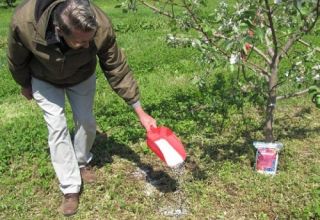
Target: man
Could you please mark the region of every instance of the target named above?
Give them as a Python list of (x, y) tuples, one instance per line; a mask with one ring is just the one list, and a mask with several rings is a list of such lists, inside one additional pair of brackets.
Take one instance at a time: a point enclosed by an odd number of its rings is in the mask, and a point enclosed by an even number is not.
[[(132, 105), (142, 125), (148, 130), (153, 126), (156, 127), (156, 121), (144, 111), (140, 104), (138, 87), (127, 64), (125, 57), (117, 45), (115, 35), (112, 29), (110, 21), (101, 9), (91, 4), (86, 0), (24, 0), (16, 10), (11, 21), (8, 43), (8, 58), (9, 68), (15, 81), (21, 86), (21, 93), (29, 100), (34, 99), (43, 111), (48, 130), (48, 140), (51, 158), (53, 166), (60, 183), (60, 188), (64, 196), (60, 209), (63, 214), (67, 216), (75, 214), (78, 208), (80, 187), (83, 182), (95, 182), (95, 176), (88, 163), (93, 159), (90, 150), (94, 142), (96, 131), (96, 125), (93, 113), (93, 103), (96, 83), (95, 72), (98, 57), (100, 66), (114, 91), (130, 105)], [(67, 126), (65, 114), (65, 94), (69, 101), (72, 109), (75, 126), (75, 135), (72, 143)]]

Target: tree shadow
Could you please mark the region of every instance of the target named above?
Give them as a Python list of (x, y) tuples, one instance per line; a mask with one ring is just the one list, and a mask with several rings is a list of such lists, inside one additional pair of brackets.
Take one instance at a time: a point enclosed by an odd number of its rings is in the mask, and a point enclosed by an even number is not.
[(298, 127), (295, 126), (291, 127), (287, 127), (287, 125), (284, 129), (288, 130), (285, 132), (281, 132), (278, 136), (278, 138), (279, 140), (284, 139), (289, 139), (302, 140), (306, 138), (311, 134), (319, 134), (320, 130), (320, 127), (310, 128), (306, 127), (302, 127), (298, 126)]
[[(149, 104), (145, 106), (145, 110), (153, 116), (158, 119), (158, 123), (169, 127), (180, 137), (187, 151), (188, 156), (185, 165), (186, 170), (191, 172), (193, 179), (198, 180), (203, 180), (207, 179), (209, 174), (205, 168), (201, 168), (192, 152), (195, 147), (200, 148), (200, 158), (209, 158), (213, 161), (231, 161), (235, 163), (239, 162), (244, 164), (248, 167), (254, 168), (256, 150), (253, 145), (253, 141), (258, 141), (254, 134), (263, 128), (259, 125), (253, 125), (241, 130), (227, 138), (219, 139), (220, 123), (212, 119), (212, 114), (219, 114), (219, 111), (214, 112), (213, 108), (207, 104), (205, 99), (197, 94), (187, 94), (181, 93), (170, 97), (158, 103)], [(92, 151), (94, 155), (93, 164), (99, 168), (113, 161), (112, 157), (115, 155), (133, 162), (142, 170), (146, 173), (146, 181), (153, 185), (158, 191), (166, 193), (176, 191), (178, 187), (178, 182), (165, 172), (156, 170), (149, 164), (143, 163), (138, 154), (133, 151), (129, 146), (117, 142), (115, 138), (109, 137), (103, 132), (97, 131), (97, 136)], [(303, 140), (312, 134), (316, 134), (320, 132), (320, 127), (310, 127), (310, 120), (302, 123), (303, 118), (310, 116), (311, 112), (309, 107), (302, 107), (301, 110), (295, 112), (294, 115), (297, 123), (291, 123), (292, 115), (287, 115), (276, 118), (275, 123), (277, 125), (275, 131), (278, 140), (289, 139), (293, 139)], [(141, 133), (133, 131), (135, 129), (126, 129), (127, 134), (125, 135), (130, 141), (135, 142), (141, 138)], [(189, 139), (188, 135), (199, 135), (203, 138), (213, 140), (206, 144), (201, 143), (201, 140), (196, 140)], [(113, 114), (124, 114), (123, 110), (115, 108)], [(181, 122), (185, 122), (192, 121), (194, 125), (181, 126)], [(283, 160), (286, 160), (284, 156)]]
[(166, 193), (176, 191), (177, 187), (177, 181), (169, 176), (166, 172), (162, 171), (155, 171), (151, 165), (143, 163), (140, 159), (139, 155), (134, 152), (129, 146), (122, 144), (118, 143), (112, 137), (108, 137), (104, 132), (98, 131), (94, 145), (92, 149), (92, 153), (94, 154), (92, 165), (98, 168), (102, 167), (107, 163), (112, 163), (113, 159), (111, 158), (115, 155), (133, 162), (146, 174), (146, 181), (153, 185), (158, 191)]
[[(254, 167), (255, 160), (256, 150), (252, 144), (256, 141), (265, 141), (257, 139), (254, 134), (263, 130), (263, 125), (259, 126), (252, 126), (251, 128), (240, 131), (238, 134), (228, 139), (226, 139), (224, 143), (214, 144), (214, 143), (203, 147), (203, 157), (208, 156), (213, 160), (217, 161), (221, 161), (228, 160), (235, 162), (247, 161), (251, 167)], [(291, 123), (293, 117), (287, 116), (278, 117), (275, 121), (275, 127), (274, 131), (275, 135), (277, 141), (288, 139), (293, 140), (303, 140), (307, 138), (311, 135), (317, 135), (320, 131), (320, 126), (310, 127), (311, 118), (310, 121), (304, 121), (304, 119), (311, 114), (310, 107), (302, 107), (301, 110), (294, 113), (295, 123)], [(200, 145), (200, 143), (192, 143), (195, 145)], [(241, 141), (237, 140), (241, 139)]]
[[(192, 154), (195, 148), (200, 149), (200, 158), (209, 158), (213, 161), (223, 161), (228, 160), (234, 162), (239, 162), (247, 165), (253, 167), (255, 162), (255, 154), (256, 150), (253, 145), (253, 141), (261, 141), (261, 134), (263, 130), (263, 115), (258, 114), (243, 124), (247, 123), (247, 125), (242, 127), (235, 125), (231, 118), (232, 114), (242, 115), (244, 117), (239, 100), (236, 96), (241, 92), (234, 92), (234, 88), (229, 86), (229, 90), (221, 85), (221, 80), (217, 82), (218, 86), (213, 85), (215, 92), (204, 94), (198, 91), (186, 92), (176, 92), (162, 101), (145, 105), (145, 111), (157, 119), (159, 125), (163, 125), (172, 129), (182, 141), (187, 151), (188, 156), (185, 165), (188, 170), (192, 173), (194, 179), (207, 179), (207, 174), (205, 168), (201, 169), (195, 158)], [(307, 106), (294, 114), (297, 123), (291, 123), (291, 115), (287, 118), (276, 117), (275, 124), (275, 132), (277, 140), (289, 139), (303, 139), (320, 131), (320, 127), (310, 127), (307, 122), (302, 123), (304, 117), (311, 113)], [(112, 148), (118, 144), (111, 139), (104, 144), (110, 146), (109, 150), (104, 153), (110, 154), (119, 154), (139, 164), (139, 168), (144, 166), (137, 157), (127, 146), (123, 146)], [(134, 142), (141, 138), (141, 133), (135, 132), (134, 129), (126, 129), (125, 136)], [(228, 128), (229, 125), (235, 127), (234, 131), (226, 137), (222, 137), (224, 128)], [(113, 115), (122, 115), (122, 110), (114, 109)], [(204, 144), (201, 142), (203, 139), (210, 140)], [(197, 136), (199, 140), (192, 139), (191, 136)], [(249, 103), (250, 106), (254, 106), (254, 103)], [(233, 111), (228, 114), (229, 108)], [(104, 158), (110, 158), (109, 155)], [(246, 101), (251, 102), (248, 98)], [(231, 100), (232, 93), (234, 95)], [(247, 120), (245, 118), (240, 120)]]
[[(218, 161), (223, 161), (242, 162), (247, 163), (248, 166), (253, 167), (255, 162), (255, 150), (253, 144), (253, 142), (258, 140), (254, 140), (251, 136), (243, 136), (241, 137), (242, 141), (237, 141), (236, 137), (225, 141), (224, 143), (212, 144), (208, 144), (207, 146), (203, 147), (202, 157), (204, 157), (209, 156), (211, 160)], [(242, 134), (246, 133), (248, 132), (244, 132)]]
[[(231, 105), (226, 104), (219, 107), (215, 106), (207, 102), (207, 97), (205, 97), (196, 93), (192, 94), (179, 94), (172, 96), (157, 104), (153, 104), (146, 106), (146, 111), (157, 118), (161, 118), (161, 123), (169, 127), (182, 139), (187, 150), (189, 154), (186, 161), (186, 168), (191, 172), (194, 179), (202, 180), (207, 179), (208, 175), (205, 169), (201, 169), (199, 165), (190, 155), (195, 147), (199, 147), (202, 152), (200, 158), (208, 157), (213, 161), (220, 161), (229, 160), (235, 162), (239, 162), (244, 160), (249, 161), (249, 165), (253, 167), (255, 160), (255, 150), (253, 146), (254, 137), (252, 137), (252, 133), (256, 132), (262, 126), (251, 125), (246, 129), (237, 131), (237, 134), (235, 134), (221, 142), (220, 137), (229, 119), (226, 111)], [(194, 135), (202, 137), (196, 142), (188, 137)], [(204, 139), (211, 140), (209, 144), (204, 144), (200, 142)], [(184, 121), (189, 122), (186, 126), (182, 125)]]
[[(320, 132), (320, 128), (319, 126), (315, 127), (311, 127), (310, 124), (312, 122), (312, 118), (310, 118), (311, 113), (312, 113), (312, 111), (311, 107), (305, 106), (307, 107), (303, 107), (298, 111), (293, 114), (293, 116), (286, 115), (281, 117), (276, 118), (275, 123), (276, 124), (275, 129), (275, 133), (277, 134), (277, 138), (278, 140), (285, 139), (302, 140), (313, 134), (317, 134)], [(309, 119), (306, 120), (306, 118), (309, 118)]]

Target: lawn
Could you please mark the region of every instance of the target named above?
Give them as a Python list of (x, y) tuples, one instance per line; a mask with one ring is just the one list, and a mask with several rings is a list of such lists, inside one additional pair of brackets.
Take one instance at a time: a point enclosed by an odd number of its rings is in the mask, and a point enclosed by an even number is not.
[[(197, 62), (198, 51), (190, 47), (174, 48), (166, 44), (166, 35), (171, 31), (167, 20), (142, 7), (135, 13), (123, 14), (120, 9), (115, 8), (116, 0), (105, 1), (96, 0), (95, 3), (103, 8), (112, 20), (117, 34), (119, 45), (123, 48), (140, 87), (143, 105), (146, 111), (157, 119), (158, 124), (172, 128), (181, 139), (186, 149), (188, 156), (183, 169), (180, 173), (170, 169), (148, 148), (145, 142), (145, 132), (140, 125), (131, 107), (126, 105), (110, 88), (98, 67), (97, 73), (97, 90), (95, 106), (95, 114), (99, 129), (93, 149), (95, 166), (99, 181), (92, 185), (85, 185), (81, 196), (79, 212), (71, 219), (177, 219), (247, 219), (320, 219), (320, 119), (320, 111), (312, 103), (309, 96), (295, 98), (279, 102), (277, 107), (275, 129), (277, 140), (283, 143), (284, 147), (279, 156), (278, 174), (272, 177), (259, 174), (254, 170), (255, 150), (252, 143), (262, 138), (261, 125), (263, 118), (260, 111), (248, 103), (244, 106), (242, 113), (233, 108), (226, 119), (222, 109), (217, 108), (211, 98), (201, 92), (194, 82), (197, 75), (205, 68)], [(25, 100), (21, 95), (8, 70), (6, 60), (6, 35), (13, 9), (0, 6), (0, 73), (2, 77), (0, 84), (0, 219), (64, 219), (57, 211), (62, 198), (48, 152), (47, 141), (47, 130), (40, 110), (34, 102)], [(67, 106), (68, 119), (71, 131), (73, 127), (70, 108)], [(229, 74), (224, 70), (218, 70), (215, 74)], [(319, 45), (318, 39), (313, 41)]]

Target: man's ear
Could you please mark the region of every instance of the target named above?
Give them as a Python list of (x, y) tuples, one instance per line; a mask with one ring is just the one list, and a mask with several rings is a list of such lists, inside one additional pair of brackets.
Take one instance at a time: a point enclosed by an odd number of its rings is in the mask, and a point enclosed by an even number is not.
[(59, 28), (61, 27), (55, 26), (55, 28), (59, 36), (63, 36), (63, 33), (61, 29)]

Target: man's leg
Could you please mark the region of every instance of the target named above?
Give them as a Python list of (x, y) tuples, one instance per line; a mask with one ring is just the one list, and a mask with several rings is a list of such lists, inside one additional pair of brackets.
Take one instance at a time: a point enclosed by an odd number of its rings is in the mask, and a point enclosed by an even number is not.
[(89, 171), (87, 166), (92, 158), (92, 154), (90, 151), (94, 142), (96, 134), (96, 123), (95, 118), (93, 112), (94, 98), (96, 86), (96, 77), (94, 73), (90, 78), (83, 82), (74, 86), (67, 88), (66, 91), (72, 109), (75, 125), (75, 130), (74, 139), (73, 143), (75, 152), (78, 162), (83, 180), (90, 183), (95, 181), (95, 177), (94, 173)]
[(79, 168), (67, 126), (67, 123), (64, 111), (65, 103), (65, 93), (64, 89), (58, 88), (50, 84), (40, 80), (32, 78), (33, 97), (44, 113), (44, 117), (48, 128), (48, 142), (50, 149), (50, 153), (53, 166), (60, 183), (60, 188), (65, 196), (65, 199), (62, 207), (64, 215), (72, 215), (77, 211), (79, 195), (81, 184), (81, 178)]

